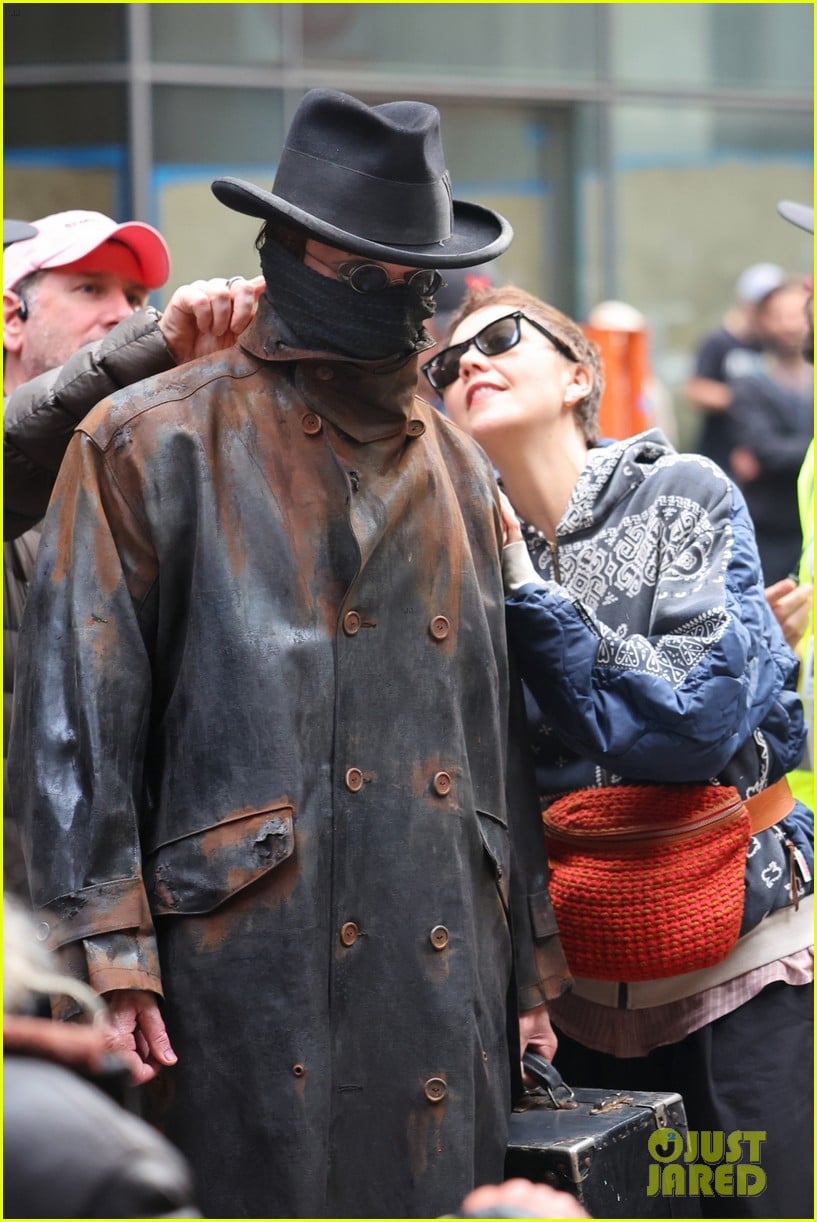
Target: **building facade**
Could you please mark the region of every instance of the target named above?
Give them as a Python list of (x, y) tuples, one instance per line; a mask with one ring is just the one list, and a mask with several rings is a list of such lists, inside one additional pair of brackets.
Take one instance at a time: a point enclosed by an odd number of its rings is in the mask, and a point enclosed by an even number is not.
[(499, 277), (521, 284), (580, 318), (601, 298), (618, 297), (636, 306), (649, 318), (656, 371), (672, 388), (681, 384), (696, 340), (723, 313), (740, 272), (753, 261), (773, 260), (798, 273), (811, 264), (811, 243), (775, 217), (776, 200), (812, 198), (813, 9), (810, 3), (706, 4), (422, 4), (4, 4), (5, 109), (4, 213), (27, 218), (78, 206), (154, 222), (168, 238), (173, 256), (172, 285), (203, 276), (256, 273), (253, 222), (218, 206), (208, 188), (212, 177), (232, 173), (270, 186), (284, 130), (304, 89), (317, 86), (343, 89), (371, 102), (414, 96), (438, 105), (455, 194), (496, 207), (513, 221), (517, 239), (498, 264)]

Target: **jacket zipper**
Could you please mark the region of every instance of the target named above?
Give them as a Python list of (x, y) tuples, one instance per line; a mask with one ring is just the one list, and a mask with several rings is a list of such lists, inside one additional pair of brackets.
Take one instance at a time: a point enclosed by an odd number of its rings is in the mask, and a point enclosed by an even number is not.
[(548, 835), (556, 839), (570, 841), (579, 841), (583, 844), (608, 844), (612, 841), (619, 842), (628, 842), (646, 840), (678, 840), (685, 839), (731, 818), (743, 808), (742, 798), (732, 802), (724, 809), (703, 817), (681, 830), (667, 828), (665, 824), (655, 824), (642, 829), (605, 831), (588, 833), (584, 831), (556, 827), (549, 823), (546, 810), (543, 816)]
[(562, 585), (558, 555), (557, 542), (546, 538), (546, 541), (550, 555), (555, 580), (558, 584)]

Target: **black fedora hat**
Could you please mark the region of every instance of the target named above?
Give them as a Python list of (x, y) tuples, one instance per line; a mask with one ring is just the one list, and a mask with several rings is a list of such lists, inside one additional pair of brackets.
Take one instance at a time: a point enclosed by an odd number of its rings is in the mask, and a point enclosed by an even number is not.
[(215, 180), (211, 189), (221, 203), (243, 214), (286, 222), (329, 244), (372, 258), (419, 267), (473, 266), (494, 258), (507, 248), (513, 236), (509, 223), (497, 213), (475, 204), (453, 200), (441, 142), (438, 110), (427, 103), (401, 100), (371, 107), (346, 93), (315, 89), (305, 94), (295, 113), (281, 153), (272, 192), (231, 176)]

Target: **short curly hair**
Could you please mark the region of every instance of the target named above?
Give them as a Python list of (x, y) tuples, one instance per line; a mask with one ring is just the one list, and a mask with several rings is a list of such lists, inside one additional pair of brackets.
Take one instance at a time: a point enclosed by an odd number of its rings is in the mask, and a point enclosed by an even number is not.
[(601, 397), (604, 387), (604, 372), (599, 348), (581, 329), (578, 324), (559, 310), (517, 286), (505, 286), (470, 289), (462, 304), (453, 316), (448, 331), (447, 344), (454, 330), (469, 316), (480, 309), (504, 305), (514, 310), (521, 310), (547, 327), (575, 353), (580, 364), (590, 372), (592, 383), (589, 392), (575, 404), (574, 411), (576, 421), (588, 445), (593, 446), (598, 443), (600, 436), (598, 417)]

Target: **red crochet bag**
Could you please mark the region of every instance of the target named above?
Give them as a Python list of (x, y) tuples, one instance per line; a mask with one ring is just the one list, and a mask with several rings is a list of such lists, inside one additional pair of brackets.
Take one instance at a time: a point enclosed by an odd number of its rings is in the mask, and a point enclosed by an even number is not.
[(598, 787), (574, 791), (554, 801), (543, 813), (551, 872), (550, 891), (568, 964), (575, 975), (596, 979), (632, 982), (663, 978), (708, 967), (725, 959), (737, 940), (743, 912), (745, 858), (750, 836), (750, 815), (736, 788), (695, 784)]

